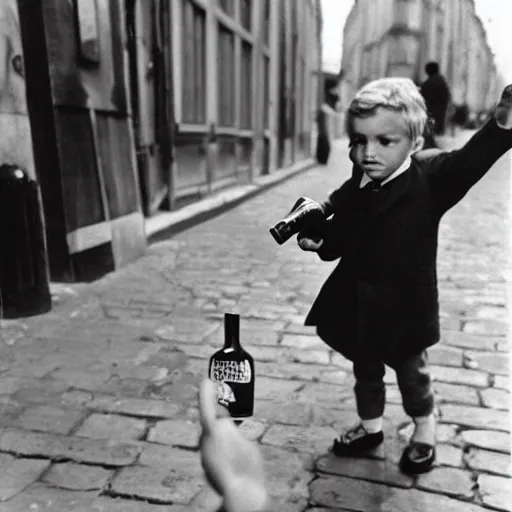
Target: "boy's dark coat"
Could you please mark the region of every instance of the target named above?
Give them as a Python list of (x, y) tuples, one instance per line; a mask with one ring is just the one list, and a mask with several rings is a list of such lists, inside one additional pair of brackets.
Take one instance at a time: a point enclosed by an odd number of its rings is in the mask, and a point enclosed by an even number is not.
[(440, 337), (436, 263), (439, 223), (444, 213), (462, 199), (467, 192), (512, 145), (512, 131), (500, 129), (492, 119), (460, 150), (445, 152), (426, 150), (416, 154), (408, 171), (391, 181), (376, 193), (359, 189), (362, 171), (354, 167), (353, 177), (331, 194), (328, 204), (333, 214), (328, 224), (319, 256), (325, 260), (334, 260), (341, 256), (339, 263), (323, 286), (306, 319), (306, 325), (316, 325), (319, 336), (327, 343), (350, 359), (373, 355), (391, 364), (436, 343)]

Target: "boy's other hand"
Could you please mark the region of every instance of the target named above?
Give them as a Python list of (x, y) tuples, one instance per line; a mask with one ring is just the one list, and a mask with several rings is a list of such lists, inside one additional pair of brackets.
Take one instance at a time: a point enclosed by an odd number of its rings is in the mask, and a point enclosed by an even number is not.
[(316, 239), (305, 233), (300, 232), (297, 238), (298, 244), (301, 249), (305, 251), (313, 251), (313, 252), (317, 251), (322, 247), (323, 243), (323, 239)]
[(499, 102), (496, 108), (495, 113), (495, 118), (497, 123), (501, 128), (510, 130), (512, 127), (512, 84), (508, 84), (503, 91)]

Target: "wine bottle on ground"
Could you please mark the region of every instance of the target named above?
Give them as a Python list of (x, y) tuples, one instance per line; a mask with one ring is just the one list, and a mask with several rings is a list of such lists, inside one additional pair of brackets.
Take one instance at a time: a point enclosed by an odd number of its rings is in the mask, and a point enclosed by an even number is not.
[(209, 364), (209, 378), (217, 384), (217, 399), (220, 404), (227, 408), (233, 420), (238, 424), (253, 415), (254, 403), (254, 388), (255, 384), (254, 361), (251, 355), (242, 348), (240, 341), (240, 318), (238, 314), (227, 313), (224, 317), (224, 347), (212, 355)]

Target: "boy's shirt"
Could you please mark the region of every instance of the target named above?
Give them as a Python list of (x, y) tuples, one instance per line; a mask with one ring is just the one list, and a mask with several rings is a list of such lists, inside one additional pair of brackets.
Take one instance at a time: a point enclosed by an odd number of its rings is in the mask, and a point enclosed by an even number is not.
[[(325, 201), (321, 203), (327, 216), (328, 217), (334, 213), (335, 205), (338, 203), (340, 191), (342, 187), (340, 189), (334, 190)], [(412, 161), (411, 157), (407, 157), (401, 165), (389, 176), (380, 184), (381, 187), (384, 186), (410, 169)], [(371, 182), (372, 180), (366, 173), (362, 172), (362, 176), (359, 185), (360, 189), (364, 188), (367, 184)]]
[[(412, 162), (411, 157), (407, 157), (401, 165), (390, 175), (384, 180), (380, 184), (381, 187), (385, 185), (408, 170)], [(373, 180), (364, 172), (359, 186), (358, 187), (363, 188), (369, 183)]]

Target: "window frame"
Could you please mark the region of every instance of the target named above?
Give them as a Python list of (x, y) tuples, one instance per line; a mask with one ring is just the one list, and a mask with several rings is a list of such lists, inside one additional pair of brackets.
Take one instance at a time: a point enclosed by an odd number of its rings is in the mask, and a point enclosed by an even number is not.
[[(181, 109), (181, 123), (190, 126), (203, 126), (207, 124), (207, 92), (206, 88), (207, 74), (207, 45), (208, 23), (207, 8), (201, 0), (181, 0), (181, 17), (180, 48), (182, 68), (180, 105)], [(196, 57), (198, 50), (197, 45), (198, 39), (195, 29), (192, 36), (188, 32), (188, 26), (186, 18), (189, 8), (193, 12), (192, 23), (194, 29), (197, 22), (197, 12), (202, 16), (202, 45), (200, 58), (201, 62), (197, 62)], [(189, 47), (192, 47), (192, 54), (188, 53)], [(192, 38), (190, 42), (187, 38)]]

